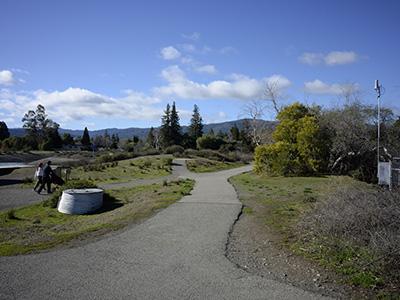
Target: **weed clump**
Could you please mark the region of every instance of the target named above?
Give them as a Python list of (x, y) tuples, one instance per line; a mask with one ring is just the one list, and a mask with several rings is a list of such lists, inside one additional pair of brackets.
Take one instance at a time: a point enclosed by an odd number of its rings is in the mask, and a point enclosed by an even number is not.
[(333, 266), (341, 272), (349, 276), (352, 283), (366, 287), (374, 287), (382, 284), (400, 286), (400, 193), (381, 189), (377, 190), (363, 189), (356, 187), (349, 187), (335, 191), (329, 196), (328, 201), (323, 202), (300, 223), (300, 228), (303, 233), (303, 239), (309, 246), (308, 253), (318, 259), (323, 257), (325, 264)]

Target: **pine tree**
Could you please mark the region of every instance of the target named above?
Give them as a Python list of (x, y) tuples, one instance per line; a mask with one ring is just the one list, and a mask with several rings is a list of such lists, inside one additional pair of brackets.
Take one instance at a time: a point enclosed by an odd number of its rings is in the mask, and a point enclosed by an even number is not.
[(236, 124), (232, 127), (231, 127), (230, 131), (232, 140), (234, 141), (238, 141), (240, 138), (240, 132)]
[(155, 128), (151, 127), (147, 137), (146, 142), (150, 147), (155, 148), (155, 142), (154, 129)]
[(176, 108), (175, 102), (173, 102), (173, 103), (170, 116), (170, 134), (172, 145), (180, 145), (182, 140), (181, 126), (180, 125), (179, 120), (179, 116), (177, 111)]
[(104, 147), (106, 148), (110, 148), (111, 143), (110, 138), (110, 136), (107, 129), (106, 129), (103, 136), (104, 143)]
[(90, 150), (91, 144), (88, 128), (87, 130), (87, 127), (85, 127), (82, 138), (81, 137), (82, 148), (85, 150)]
[(171, 114), (170, 107), (169, 103), (168, 103), (164, 112), (164, 116), (162, 118), (162, 123), (160, 129), (160, 137), (161, 143), (163, 147), (167, 147), (171, 145), (170, 135), (171, 123)]
[(194, 147), (196, 144), (196, 140), (203, 135), (203, 128), (202, 119), (200, 115), (198, 106), (196, 104), (194, 105), (193, 114), (190, 122), (189, 129), (189, 135), (190, 137), (193, 141)]
[(110, 148), (113, 149), (118, 149), (119, 139), (119, 138), (118, 134), (112, 134), (111, 139), (111, 143)]
[(1, 121), (0, 122), (0, 141), (5, 139), (9, 137), (10, 135), (8, 128), (5, 122)]

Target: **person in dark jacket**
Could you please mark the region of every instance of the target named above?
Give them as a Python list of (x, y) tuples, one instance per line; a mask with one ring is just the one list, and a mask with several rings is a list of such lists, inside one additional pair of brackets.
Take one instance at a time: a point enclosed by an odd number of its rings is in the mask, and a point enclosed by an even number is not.
[(39, 195), (41, 191), (46, 185), (47, 187), (47, 193), (50, 194), (51, 192), (51, 181), (52, 183), (51, 176), (54, 174), (52, 169), (51, 166), (51, 161), (48, 161), (46, 165), (43, 170), (43, 174), (42, 183), (40, 187), (37, 191), (37, 192)]

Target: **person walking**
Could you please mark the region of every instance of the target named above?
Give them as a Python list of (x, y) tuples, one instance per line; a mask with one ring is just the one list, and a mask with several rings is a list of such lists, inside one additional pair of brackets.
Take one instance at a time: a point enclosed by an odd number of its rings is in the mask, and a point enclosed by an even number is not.
[(35, 173), (35, 177), (37, 181), (35, 185), (33, 190), (36, 191), (37, 188), (42, 184), (43, 180), (43, 163), (39, 163), (39, 164), (36, 169)]
[(42, 183), (40, 187), (37, 191), (38, 195), (45, 186), (46, 184), (47, 189), (47, 193), (50, 194), (51, 192), (51, 180), (52, 182), (51, 176), (54, 174), (52, 169), (51, 166), (51, 161), (48, 161), (46, 165), (43, 170), (43, 178)]

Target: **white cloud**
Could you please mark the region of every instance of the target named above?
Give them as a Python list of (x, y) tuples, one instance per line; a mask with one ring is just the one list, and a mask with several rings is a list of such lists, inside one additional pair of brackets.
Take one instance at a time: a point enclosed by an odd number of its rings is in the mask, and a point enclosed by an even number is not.
[(200, 39), (200, 33), (196, 32), (192, 32), (194, 33), (186, 34), (182, 34), (182, 37), (189, 40), (196, 41)]
[(311, 53), (305, 52), (307, 53), (304, 53), (299, 57), (299, 61), (305, 64), (313, 65), (320, 64), (323, 60), (323, 54), (319, 53)]
[(305, 92), (312, 94), (331, 95), (340, 95), (344, 94), (346, 90), (350, 88), (354, 89), (358, 89), (359, 88), (357, 84), (328, 84), (318, 79), (313, 80), (315, 81), (305, 82), (304, 87)]
[(181, 54), (177, 49), (172, 46), (168, 46), (161, 49), (161, 55), (163, 59), (168, 60), (173, 60), (178, 58), (182, 55)]
[(187, 52), (191, 52), (191, 53), (196, 51), (196, 46), (192, 44), (183, 44), (179, 46), (181, 47), (179, 48), (182, 48), (182, 50)]
[(168, 67), (163, 70), (162, 69), (161, 75), (165, 80), (172, 83), (177, 82), (185, 81), (186, 80), (186, 76), (183, 70), (178, 67), (180, 66), (174, 65), (169, 67)]
[(15, 80), (13, 72), (12, 72), (9, 70), (1, 70), (0, 73), (0, 85), (9, 86), (13, 85), (14, 84), (16, 80)]
[(259, 99), (264, 97), (264, 93), (265, 85), (268, 80), (276, 81), (279, 88), (283, 89), (290, 85), (290, 81), (282, 75), (274, 75), (268, 78), (258, 79), (251, 78), (244, 75), (234, 74), (230, 77), (230, 81), (224, 80), (218, 80), (207, 83), (200, 83), (189, 80), (186, 76), (185, 72), (176, 65), (167, 68), (162, 71), (161, 75), (168, 83), (167, 85), (155, 88), (154, 93), (159, 97), (175, 97), (185, 99), (235, 99), (246, 100)]
[(200, 66), (195, 69), (196, 71), (200, 73), (215, 74), (217, 73), (217, 70), (215, 66), (213, 65), (202, 65), (204, 66)]
[(119, 98), (115, 98), (79, 88), (69, 88), (63, 91), (55, 91), (51, 92), (40, 90), (28, 93), (16, 93), (6, 89), (0, 90), (0, 108), (16, 120), (20, 120), (24, 113), (35, 108), (39, 103), (45, 107), (50, 118), (60, 123), (84, 119), (88, 117), (119, 117), (136, 120), (158, 119), (162, 113), (162, 109), (154, 106), (161, 101), (158, 98), (152, 97), (133, 91), (125, 91), (125, 95)]
[(327, 65), (337, 65), (348, 64), (356, 62), (358, 58), (358, 56), (355, 52), (351, 51), (335, 51), (328, 53), (324, 58), (324, 60)]
[(239, 51), (235, 48), (231, 46), (227, 46), (222, 48), (218, 51), (222, 54), (237, 54), (238, 52)]
[(359, 55), (352, 51), (333, 51), (326, 54), (320, 53), (305, 52), (299, 57), (299, 61), (305, 64), (313, 65), (322, 64), (322, 63), (329, 66), (348, 64), (354, 63), (359, 59)]

